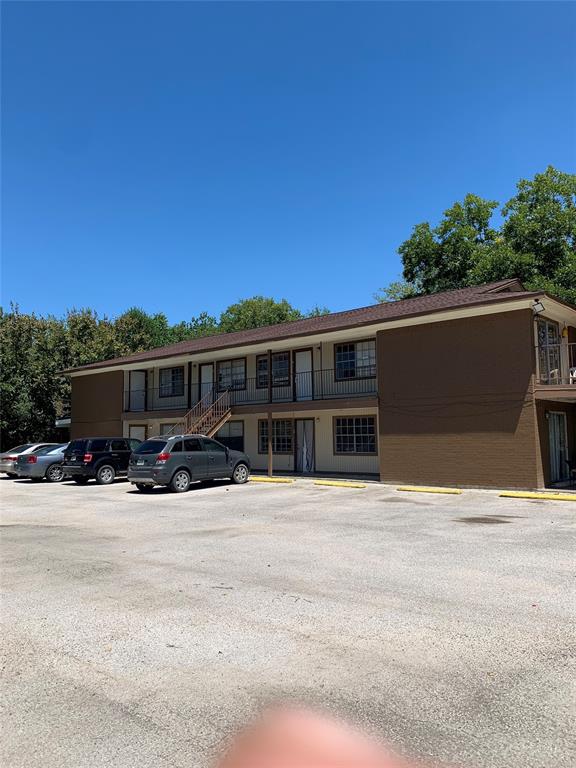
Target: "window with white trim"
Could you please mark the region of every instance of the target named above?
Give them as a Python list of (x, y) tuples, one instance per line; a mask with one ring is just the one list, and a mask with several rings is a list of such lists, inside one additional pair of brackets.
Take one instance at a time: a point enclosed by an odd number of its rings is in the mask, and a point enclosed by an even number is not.
[(336, 380), (344, 380), (358, 378), (372, 378), (376, 376), (376, 349), (375, 340), (369, 340), (360, 342), (337, 344), (334, 349), (335, 357), (335, 376)]
[(376, 419), (372, 416), (364, 416), (362, 417), (339, 417), (335, 419), (334, 426), (335, 431), (334, 440), (334, 449), (336, 454), (368, 454), (372, 455), (376, 454)]

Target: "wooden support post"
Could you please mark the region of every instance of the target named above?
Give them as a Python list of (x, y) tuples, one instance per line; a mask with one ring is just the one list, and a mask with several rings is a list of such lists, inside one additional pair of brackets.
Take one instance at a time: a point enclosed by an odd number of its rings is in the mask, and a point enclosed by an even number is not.
[(272, 355), (271, 350), (268, 350), (268, 398), (269, 405), (268, 414), (268, 476), (272, 477), (273, 473), (273, 425), (271, 404), (272, 402)]
[(268, 476), (272, 477), (273, 473), (273, 439), (272, 432), (273, 428), (272, 413), (270, 409), (268, 412)]

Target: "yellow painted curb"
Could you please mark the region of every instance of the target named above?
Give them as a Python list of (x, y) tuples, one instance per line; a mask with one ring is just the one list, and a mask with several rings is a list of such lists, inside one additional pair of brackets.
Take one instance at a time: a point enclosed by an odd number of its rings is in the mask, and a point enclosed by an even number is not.
[(576, 494), (558, 493), (521, 492), (507, 491), (509, 492), (500, 492), (499, 497), (533, 499), (565, 501), (569, 501), (576, 502)]
[(462, 493), (461, 489), (451, 488), (429, 487), (407, 486), (401, 486), (395, 490), (402, 491), (412, 492), (431, 493), (440, 494), (461, 495)]
[(250, 476), (250, 482), (272, 483), (285, 484), (290, 484), (294, 482), (293, 479), (286, 478), (272, 477), (268, 477)]
[(364, 488), (367, 486), (365, 484), (359, 483), (340, 481), (318, 480), (313, 482), (315, 485), (328, 486), (338, 487), (359, 488)]

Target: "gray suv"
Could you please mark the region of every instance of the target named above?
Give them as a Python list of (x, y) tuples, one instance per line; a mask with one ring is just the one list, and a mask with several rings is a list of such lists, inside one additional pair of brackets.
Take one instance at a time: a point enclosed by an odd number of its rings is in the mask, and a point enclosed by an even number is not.
[(174, 435), (176, 436), (150, 438), (141, 444), (131, 455), (128, 468), (128, 480), (143, 492), (149, 491), (156, 485), (168, 486), (171, 491), (180, 493), (188, 490), (192, 481), (203, 481), (221, 478), (230, 478), (237, 484), (245, 483), (249, 479), (250, 463), (248, 456), (242, 452), (229, 449), (219, 442), (201, 435)]

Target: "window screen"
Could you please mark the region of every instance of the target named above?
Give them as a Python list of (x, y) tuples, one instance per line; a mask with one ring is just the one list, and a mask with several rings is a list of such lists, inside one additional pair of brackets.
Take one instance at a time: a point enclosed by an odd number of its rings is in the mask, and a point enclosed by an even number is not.
[[(272, 441), (272, 449), (274, 454), (291, 454), (293, 451), (293, 421), (289, 419), (273, 420), (272, 425), (273, 436)], [(259, 453), (268, 453), (268, 420), (261, 420), (259, 423)]]
[(361, 378), (374, 377), (376, 374), (376, 353), (374, 340), (360, 342), (335, 345), (335, 357), (336, 379), (342, 380), (353, 378)]
[(223, 426), (216, 434), (215, 436), (217, 440), (232, 450), (244, 451), (244, 421), (230, 421)]
[(233, 389), (245, 389), (246, 385), (245, 360), (244, 358), (232, 360), (223, 361), (218, 364), (218, 386), (220, 390)]
[[(272, 369), (272, 386), (288, 386), (290, 383), (290, 352), (273, 353), (271, 357)], [(256, 366), (257, 374), (257, 387), (262, 388), (268, 386), (268, 355), (257, 356)]]
[(159, 383), (160, 383), (159, 393), (160, 397), (167, 397), (182, 396), (184, 393), (184, 367), (175, 367), (173, 368), (168, 368), (160, 369), (159, 375), (160, 379)]
[(375, 417), (352, 417), (348, 418), (335, 418), (335, 453), (340, 454), (348, 454), (352, 453), (367, 454), (376, 454), (376, 436)]

